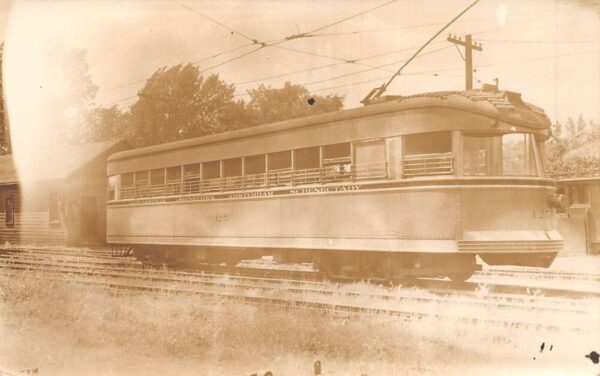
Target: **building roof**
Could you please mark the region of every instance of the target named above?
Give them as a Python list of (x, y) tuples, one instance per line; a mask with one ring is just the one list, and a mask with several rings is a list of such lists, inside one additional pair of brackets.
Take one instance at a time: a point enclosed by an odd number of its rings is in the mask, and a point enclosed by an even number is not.
[(4, 155), (0, 156), (0, 185), (13, 184), (25, 180), (45, 180), (66, 178), (75, 173), (82, 170), (85, 166), (100, 157), (106, 159), (110, 154), (128, 147), (125, 141), (119, 140), (85, 144), (65, 147), (49, 147), (41, 151), (35, 153), (13, 154)]
[(297, 128), (353, 119), (368, 116), (411, 110), (426, 110), (432, 108), (449, 108), (469, 112), (477, 113), (495, 120), (530, 129), (533, 131), (550, 130), (550, 121), (542, 109), (522, 101), (521, 94), (509, 91), (487, 90), (478, 89), (466, 91), (448, 91), (425, 93), (408, 96), (388, 96), (382, 97), (363, 107), (338, 111), (241, 129), (233, 131), (124, 151), (111, 156), (108, 161), (126, 159), (144, 155), (159, 153), (174, 149), (183, 148), (241, 138), (289, 130)]

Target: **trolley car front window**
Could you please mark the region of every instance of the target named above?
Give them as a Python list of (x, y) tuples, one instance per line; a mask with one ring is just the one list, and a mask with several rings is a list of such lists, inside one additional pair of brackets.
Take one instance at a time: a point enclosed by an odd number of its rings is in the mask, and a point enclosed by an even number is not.
[(535, 141), (533, 135), (527, 134), (507, 134), (500, 136), (477, 136), (463, 135), (463, 174), (470, 176), (537, 176), (537, 172), (535, 158)]

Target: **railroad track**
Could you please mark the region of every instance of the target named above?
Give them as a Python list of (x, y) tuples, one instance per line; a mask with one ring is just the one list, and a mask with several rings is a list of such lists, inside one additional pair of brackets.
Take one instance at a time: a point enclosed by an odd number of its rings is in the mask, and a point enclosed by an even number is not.
[[(42, 271), (51, 270), (58, 273), (76, 275), (119, 277), (126, 277), (134, 279), (143, 279), (164, 282), (183, 283), (209, 287), (234, 288), (252, 290), (258, 283), (262, 289), (271, 289), (286, 293), (311, 293), (331, 296), (340, 295), (358, 297), (366, 295), (364, 291), (358, 291), (320, 282), (300, 281), (292, 281), (285, 279), (264, 278), (235, 276), (218, 276), (206, 274), (160, 270), (142, 270), (123, 267), (116, 267), (112, 268), (61, 264), (60, 269), (56, 268), (57, 264), (31, 260), (10, 259), (6, 261), (0, 260), (0, 267), (18, 269)], [(570, 305), (563, 299), (543, 299), (535, 297), (517, 297), (513, 295), (499, 296), (493, 296), (488, 300), (495, 300), (491, 305), (478, 296), (477, 301), (471, 296), (465, 295), (446, 295), (446, 299), (426, 297), (414, 297), (414, 290), (395, 288), (393, 289), (381, 289), (387, 292), (368, 293), (368, 297), (385, 300), (403, 299), (425, 303), (432, 303), (438, 301), (447, 302), (451, 299), (453, 303), (460, 302), (496, 308), (518, 308), (528, 304), (533, 309), (553, 309), (559, 312), (581, 313), (581, 303), (574, 302)]]
[[(561, 299), (552, 299), (536, 297), (494, 296), (474, 298), (469, 296), (423, 296), (423, 291), (401, 289), (372, 291), (355, 291), (344, 286), (338, 287), (315, 281), (296, 280), (239, 276), (226, 276), (167, 270), (143, 269), (132, 263), (128, 265), (108, 265), (89, 262), (71, 262), (64, 260), (57, 262), (47, 255), (29, 255), (20, 253), (5, 255), (0, 260), (0, 268), (3, 274), (10, 277), (21, 271), (43, 272), (53, 278), (66, 278), (76, 283), (103, 285), (113, 288), (173, 294), (208, 295), (231, 300), (238, 300), (247, 303), (316, 309), (357, 314), (372, 314), (398, 316), (410, 319), (420, 319), (426, 317), (438, 319), (451, 319), (470, 322), (483, 322), (520, 327), (543, 327), (554, 329), (570, 326), (561, 321), (563, 317), (579, 317), (575, 326), (571, 325), (571, 329), (578, 328), (580, 323), (587, 322), (599, 306), (595, 303), (586, 303)], [(518, 321), (512, 317), (515, 311), (522, 312)], [(450, 312), (446, 309), (450, 304), (456, 309)]]
[(600, 274), (584, 273), (578, 273), (562, 271), (541, 270), (505, 269), (492, 269), (478, 272), (476, 273), (480, 275), (499, 277), (511, 277), (537, 279), (556, 279), (572, 281), (581, 281), (600, 282)]
[[(600, 285), (593, 280), (579, 279), (578, 284), (572, 281), (559, 279), (564, 273), (560, 272), (556, 274), (546, 271), (515, 271), (495, 271), (477, 272), (470, 282), (458, 283), (437, 279), (420, 279), (416, 282), (416, 286), (426, 288), (433, 292), (443, 293), (461, 291), (465, 293), (478, 291), (483, 287), (491, 294), (516, 294), (553, 296), (575, 298), (600, 297)], [(83, 265), (102, 265), (107, 267), (113, 265), (126, 265), (141, 269), (145, 267), (140, 262), (131, 257), (125, 258), (116, 258), (111, 256), (109, 250), (91, 253), (77, 248), (49, 248), (37, 246), (35, 247), (22, 247), (4, 248), (4, 254), (20, 255), (20, 257), (45, 257), (55, 263), (75, 263)], [(203, 265), (201, 269), (193, 269), (196, 273), (200, 271), (207, 273), (265, 277), (274, 278), (284, 278), (290, 280), (323, 280), (323, 276), (314, 271), (300, 270), (279, 269), (273, 264), (259, 263), (260, 267), (246, 267), (242, 266), (230, 267), (219, 265)], [(538, 276), (530, 279), (522, 278), (523, 274)], [(542, 278), (538, 275), (549, 275), (553, 277)], [(577, 273), (566, 273), (571, 277)]]
[[(600, 273), (595, 274), (591, 273), (580, 273), (542, 269), (525, 268), (515, 267), (508, 268), (504, 267), (492, 267), (485, 270), (477, 272), (474, 275), (489, 277), (505, 277), (534, 279), (553, 280), (557, 279), (564, 280), (574, 280), (590, 282), (600, 282)], [(115, 260), (109, 249), (93, 249), (55, 246), (25, 245), (12, 245), (10, 246), (0, 247), (0, 252), (20, 251), (37, 252), (43, 252), (49, 254), (71, 256), (88, 257), (98, 259)], [(127, 257), (123, 258), (117, 258), (117, 260), (127, 260), (134, 261), (134, 257)]]

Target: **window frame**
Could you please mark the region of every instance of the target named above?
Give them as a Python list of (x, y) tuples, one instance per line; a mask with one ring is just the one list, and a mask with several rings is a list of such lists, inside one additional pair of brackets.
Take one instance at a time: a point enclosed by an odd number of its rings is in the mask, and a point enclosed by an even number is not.
[(5, 223), (6, 227), (14, 227), (15, 225), (15, 198), (13, 195), (9, 195), (4, 197), (5, 215)]
[(60, 202), (60, 192), (58, 187), (50, 187), (48, 193), (48, 218), (50, 225), (53, 225), (61, 223)]

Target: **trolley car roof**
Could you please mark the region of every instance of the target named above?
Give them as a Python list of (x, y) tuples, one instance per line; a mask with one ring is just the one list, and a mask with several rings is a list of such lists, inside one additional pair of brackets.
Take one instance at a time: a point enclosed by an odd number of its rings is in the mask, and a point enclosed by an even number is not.
[(262, 135), (305, 127), (391, 113), (396, 113), (410, 110), (425, 111), (437, 108), (451, 109), (480, 115), (495, 121), (521, 127), (533, 132), (547, 131), (550, 127), (550, 122), (544, 111), (538, 107), (523, 101), (520, 93), (505, 91), (495, 91), (478, 89), (466, 91), (445, 91), (424, 93), (407, 96), (385, 96), (367, 106), (278, 122), (211, 135), (119, 152), (110, 157), (109, 161), (121, 160), (139, 156), (157, 154), (162, 152), (237, 139)]

